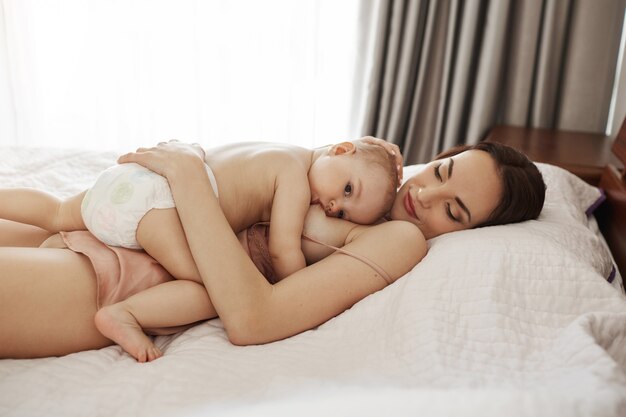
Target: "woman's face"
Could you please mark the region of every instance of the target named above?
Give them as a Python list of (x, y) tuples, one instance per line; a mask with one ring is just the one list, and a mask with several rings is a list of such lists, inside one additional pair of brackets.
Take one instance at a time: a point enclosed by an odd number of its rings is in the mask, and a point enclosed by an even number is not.
[(395, 220), (406, 220), (418, 226), (426, 238), (429, 239), (448, 232), (472, 228), (486, 221), (500, 200), (502, 186), (494, 161), (488, 153), (480, 150), (469, 150), (445, 159), (433, 161), (425, 165), (424, 169), (406, 181), (399, 190), (391, 210), (391, 218)]

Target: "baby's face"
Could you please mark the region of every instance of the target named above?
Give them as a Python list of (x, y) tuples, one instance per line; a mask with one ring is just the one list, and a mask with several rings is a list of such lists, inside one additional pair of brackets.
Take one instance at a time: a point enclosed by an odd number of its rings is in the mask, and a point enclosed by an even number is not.
[(369, 164), (360, 157), (354, 154), (345, 155), (330, 155), (319, 158), (312, 166), (309, 173), (309, 183), (311, 191), (311, 204), (320, 204), (328, 216), (342, 218), (358, 224), (370, 224), (378, 220), (385, 205), (385, 200), (388, 196), (389, 179), (383, 168), (376, 164)]

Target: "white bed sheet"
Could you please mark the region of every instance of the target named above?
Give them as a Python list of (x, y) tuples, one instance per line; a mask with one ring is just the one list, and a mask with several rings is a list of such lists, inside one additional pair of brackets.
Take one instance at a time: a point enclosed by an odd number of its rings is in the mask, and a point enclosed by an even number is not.
[[(322, 415), (353, 416), (407, 415), (460, 416), (626, 416), (626, 297), (605, 281), (610, 263), (599, 242), (586, 227), (569, 224), (558, 211), (537, 222), (459, 232), (432, 240), (428, 256), (409, 274), (316, 329), (279, 342), (259, 346), (239, 347), (229, 344), (218, 318), (175, 336), (156, 338), (166, 356), (152, 363), (138, 364), (117, 346), (55, 358), (0, 361), (0, 415), (23, 416), (177, 416)], [(98, 172), (115, 161), (113, 153), (5, 148), (0, 150), (0, 186), (36, 186), (66, 196), (88, 187)]]

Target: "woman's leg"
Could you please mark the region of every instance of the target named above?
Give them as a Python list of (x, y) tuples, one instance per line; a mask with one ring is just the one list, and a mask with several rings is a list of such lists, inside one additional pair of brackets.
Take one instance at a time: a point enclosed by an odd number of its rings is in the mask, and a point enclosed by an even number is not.
[(38, 227), (2, 219), (0, 219), (0, 247), (37, 247), (49, 237), (50, 237), (52, 233)]
[(113, 343), (97, 330), (94, 323), (94, 316), (96, 312), (96, 277), (90, 261), (84, 256), (65, 249), (11, 248), (0, 248), (0, 358), (28, 358), (64, 355), (75, 352), (101, 348)]

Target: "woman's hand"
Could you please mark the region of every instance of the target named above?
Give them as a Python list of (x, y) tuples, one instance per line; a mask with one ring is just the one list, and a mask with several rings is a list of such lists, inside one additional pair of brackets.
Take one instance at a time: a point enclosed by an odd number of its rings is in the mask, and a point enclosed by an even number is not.
[(386, 141), (382, 139), (370, 136), (366, 136), (360, 139), (366, 143), (380, 146), (384, 148), (388, 153), (396, 158), (396, 162), (398, 181), (400, 183), (402, 182), (403, 174), (403, 158), (400, 151), (399, 147), (395, 144)]
[(203, 149), (197, 144), (191, 144), (180, 142), (176, 140), (171, 140), (168, 142), (160, 142), (156, 147), (146, 148), (138, 148), (135, 152), (131, 152), (123, 155), (118, 158), (118, 163), (126, 163), (133, 162), (143, 166), (167, 178), (174, 174), (177, 169), (198, 163), (199, 162), (203, 163), (204, 153)]

